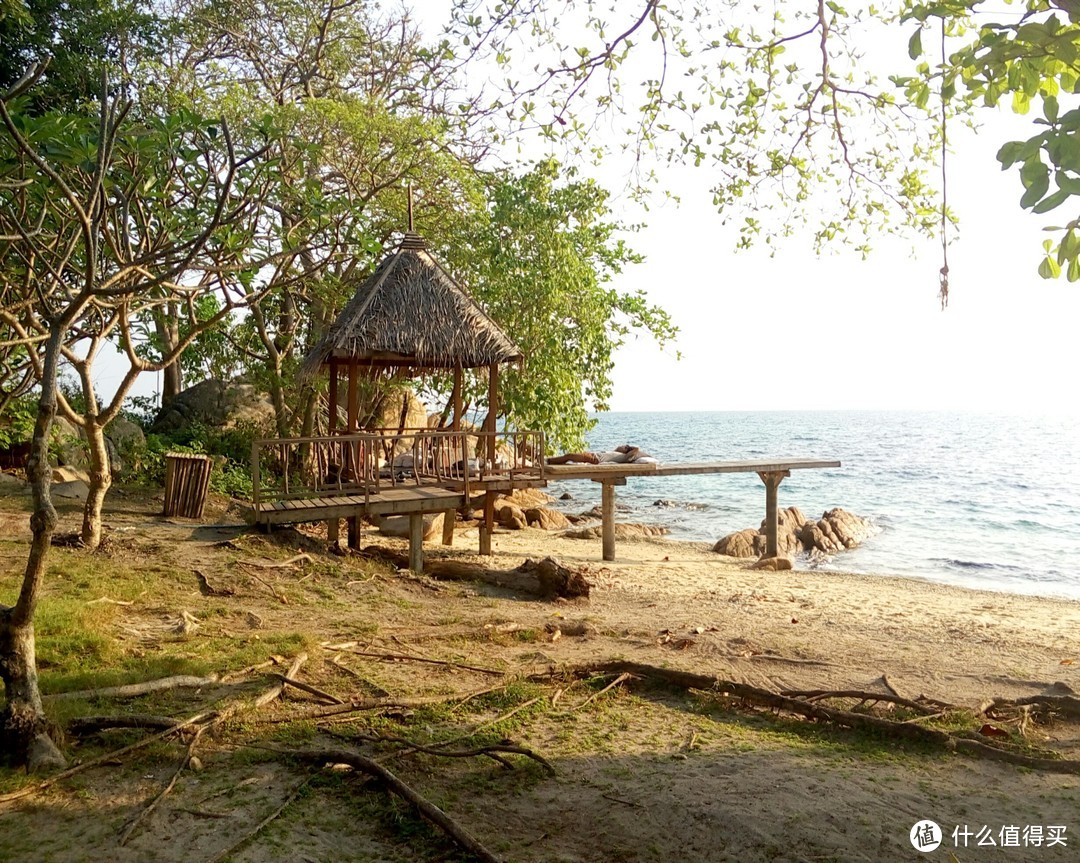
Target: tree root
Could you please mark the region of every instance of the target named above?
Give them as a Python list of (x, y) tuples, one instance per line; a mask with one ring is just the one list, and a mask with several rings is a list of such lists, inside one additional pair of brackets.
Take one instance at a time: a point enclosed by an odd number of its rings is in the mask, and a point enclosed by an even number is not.
[[(377, 762), (360, 754), (342, 750), (276, 750), (305, 762), (321, 766), (329, 764), (345, 764), (380, 781), (387, 790), (411, 804), (421, 816), (441, 830), (461, 848), (472, 854), (483, 863), (502, 863), (501, 859), (495, 855), (461, 825), (385, 767)], [(217, 863), (219, 857), (209, 863)]]
[(1032, 756), (988, 744), (979, 740), (915, 724), (895, 721), (871, 715), (834, 708), (749, 685), (699, 674), (627, 661), (608, 661), (555, 671), (551, 676), (568, 674), (575, 677), (627, 673), (640, 678), (657, 680), (679, 688), (697, 690), (717, 695), (737, 698), (755, 705), (792, 713), (813, 721), (845, 728), (869, 730), (891, 737), (909, 740), (950, 752), (957, 752), (1046, 771), (1080, 775), (1080, 761), (1053, 757)]
[(127, 715), (113, 715), (89, 716), (73, 718), (68, 724), (67, 731), (71, 734), (78, 736), (84, 736), (105, 730), (121, 728), (127, 729), (133, 728), (165, 730), (174, 728), (179, 722), (175, 718), (145, 714), (131, 714)]

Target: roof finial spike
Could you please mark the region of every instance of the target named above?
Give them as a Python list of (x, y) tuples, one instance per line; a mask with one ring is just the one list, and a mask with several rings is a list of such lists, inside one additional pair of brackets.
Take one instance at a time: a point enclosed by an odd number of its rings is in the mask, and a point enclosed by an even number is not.
[(410, 181), (407, 186), (408, 194), (408, 207), (407, 211), (408, 225), (408, 233), (414, 233), (413, 206), (413, 186)]

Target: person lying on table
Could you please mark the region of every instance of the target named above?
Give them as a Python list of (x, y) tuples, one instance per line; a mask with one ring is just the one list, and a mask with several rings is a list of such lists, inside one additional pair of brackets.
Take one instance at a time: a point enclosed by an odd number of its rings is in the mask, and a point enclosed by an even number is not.
[(572, 463), (591, 464), (595, 465), (604, 464), (621, 464), (625, 463), (654, 464), (658, 463), (656, 459), (638, 447), (624, 444), (609, 452), (588, 452), (568, 453), (560, 456), (550, 457), (546, 460), (548, 465), (562, 465)]

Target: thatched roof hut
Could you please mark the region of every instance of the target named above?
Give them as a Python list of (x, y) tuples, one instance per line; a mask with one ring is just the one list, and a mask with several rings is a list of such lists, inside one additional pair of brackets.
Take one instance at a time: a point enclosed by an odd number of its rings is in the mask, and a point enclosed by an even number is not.
[(397, 248), (387, 256), (359, 288), (322, 339), (305, 358), (302, 373), (312, 375), (333, 360), (371, 367), (398, 367), (416, 369), (447, 368), (478, 368), (521, 360), (521, 351), (432, 256), (423, 239), (415, 233), (407, 233)]
[(326, 366), (330, 373), (330, 429), (336, 428), (337, 384), (342, 367), (348, 374), (348, 431), (357, 430), (357, 376), (385, 369), (414, 370), (450, 369), (454, 371), (454, 428), (459, 428), (461, 379), (463, 368), (489, 368), (489, 422), (492, 433), (497, 405), (498, 369), (501, 364), (521, 360), (522, 352), (435, 259), (420, 236), (410, 231), (359, 288), (323, 337), (305, 359), (300, 374), (313, 376)]

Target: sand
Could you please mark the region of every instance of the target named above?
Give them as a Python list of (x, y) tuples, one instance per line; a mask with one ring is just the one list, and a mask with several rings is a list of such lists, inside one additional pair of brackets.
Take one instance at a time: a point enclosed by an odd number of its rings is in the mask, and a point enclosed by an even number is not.
[[(599, 540), (572, 540), (533, 529), (496, 532), (493, 559), (476, 556), (476, 531), (462, 531), (449, 551), (433, 542), (426, 551), (505, 569), (547, 554), (588, 570), (593, 592), (586, 601), (543, 602), (478, 583), (431, 586), (406, 575), (359, 578), (348, 558), (319, 557), (318, 526), (304, 538), (282, 531), (275, 547), (236, 528), (171, 524), (149, 516), (156, 502), (127, 501), (106, 519), (118, 532), (115, 554), (200, 568), (218, 585), (235, 576), (220, 540), (236, 538), (250, 555), (291, 556), (294, 538), (318, 558), (308, 574), (266, 570), (294, 599), (282, 606), (259, 581), (239, 578), (235, 598), (202, 597), (194, 585), (172, 599), (205, 623), (203, 633), (229, 630), (246, 639), (241, 622), (249, 609), (262, 619), (260, 634), (302, 626), (317, 639), (363, 638), (366, 647), (514, 669), (618, 658), (719, 676), (777, 690), (831, 688), (885, 692), (883, 678), (909, 698), (922, 695), (976, 708), (988, 698), (1080, 691), (1080, 603), (946, 586), (916, 579), (819, 571), (758, 572), (699, 545), (652, 539), (619, 541), (614, 562), (604, 563)], [(1008, 764), (894, 748), (889, 741), (873, 742), (680, 695), (615, 689), (589, 710), (547, 711), (517, 728), (514, 739), (553, 759), (556, 778), (481, 762), (401, 762), (399, 771), (507, 861), (602, 863), (606, 861), (863, 861), (922, 860), (907, 838), (912, 824), (929, 817), (946, 829), (946, 843), (927, 860), (1072, 861), (1080, 848), (1080, 776), (1029, 771)], [(285, 799), (300, 777), (287, 763), (250, 763), (207, 744), (205, 772), (185, 778), (140, 835), (121, 850), (116, 834), (172, 774), (176, 755), (131, 765), (124, 783), (105, 770), (0, 815), (7, 836), (56, 836), (30, 853), (10, 846), (6, 860), (204, 861)], [(269, 833), (233, 857), (239, 862), (443, 859), (391, 834), (368, 790), (319, 792), (294, 804)], [(491, 685), (491, 679), (444, 667), (352, 658), (351, 667), (395, 694), (468, 692)], [(977, 844), (978, 833), (1065, 826), (1066, 845), (1000, 848)], [(303, 671), (307, 681), (348, 697), (356, 681), (316, 653)], [(1080, 759), (1076, 721), (1038, 728), (1036, 743)], [(540, 634), (550, 622), (585, 622), (588, 635), (551, 640), (494, 634), (518, 627)], [(221, 820), (200, 819), (188, 812), (217, 787), (236, 789)], [(0, 524), (12, 547), (11, 579), (18, 570), (14, 543), (26, 534), (26, 515), (7, 507)], [(160, 614), (161, 597), (147, 595), (122, 615)], [(310, 703), (302, 692), (290, 692), (282, 709)], [(964, 845), (953, 841), (953, 828), (973, 832)], [(77, 512), (62, 513), (66, 528), (77, 525)], [(401, 549), (404, 542), (366, 537)], [(561, 703), (584, 697), (576, 688)]]

